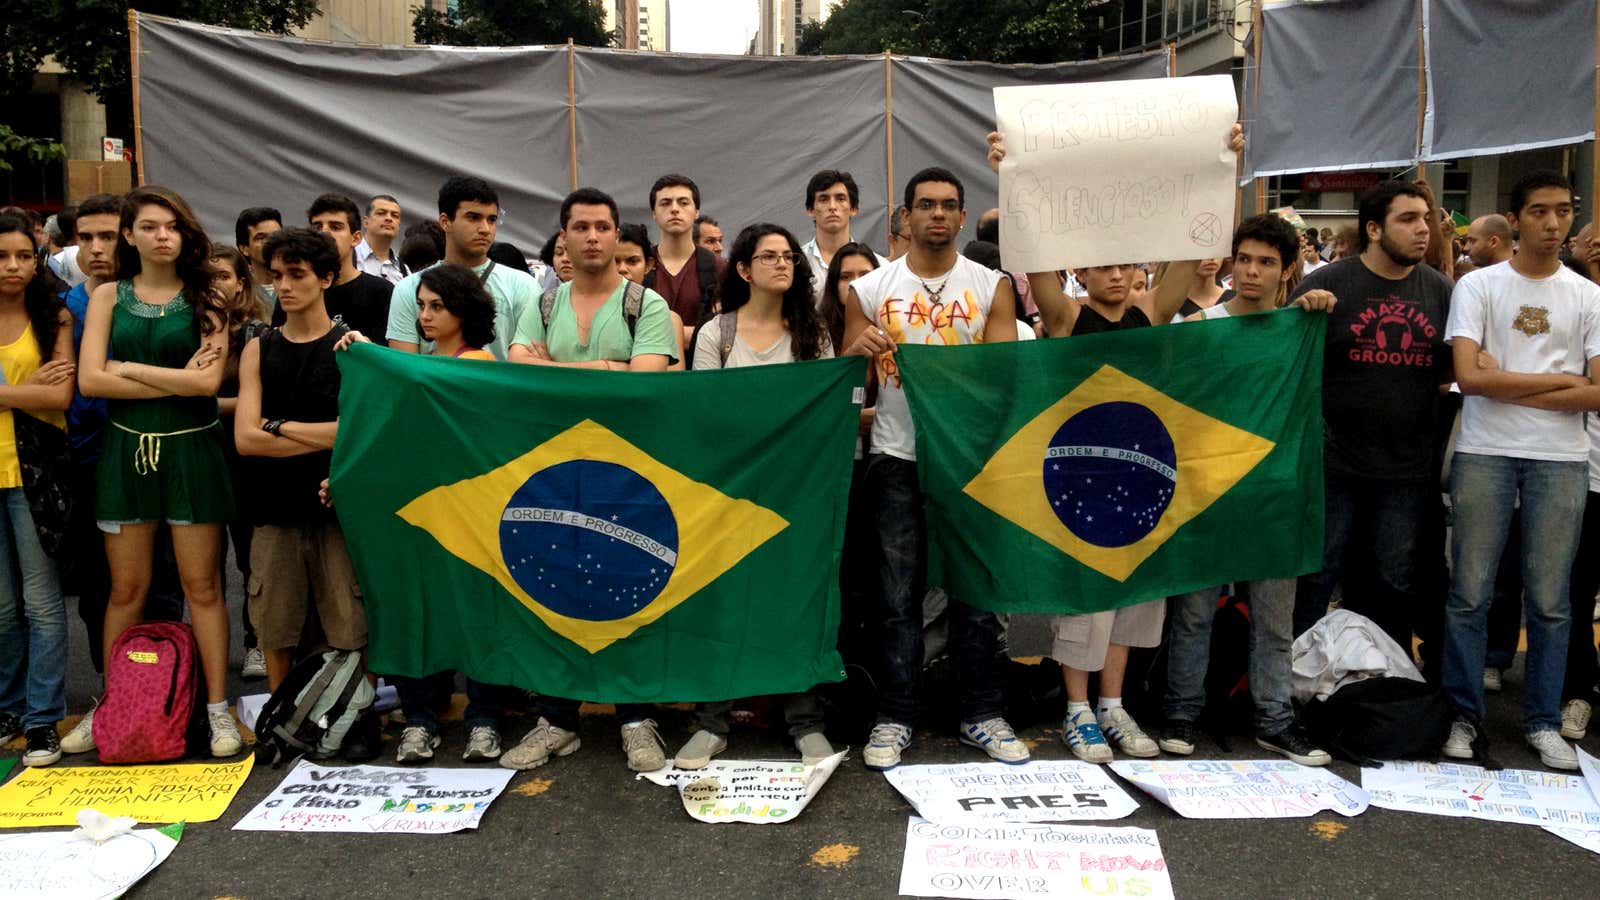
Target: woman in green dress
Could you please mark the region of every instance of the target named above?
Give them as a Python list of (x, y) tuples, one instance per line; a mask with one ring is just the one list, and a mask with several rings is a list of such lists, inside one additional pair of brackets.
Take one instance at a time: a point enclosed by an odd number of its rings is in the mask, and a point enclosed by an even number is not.
[[(238, 729), (227, 707), (228, 620), (220, 575), (221, 534), (235, 511), (216, 398), (223, 377), (228, 339), (221, 299), (211, 290), (210, 242), (185, 201), (169, 189), (146, 185), (128, 194), (122, 210), (118, 281), (95, 289), (88, 307), (79, 369), (80, 389), (84, 395), (109, 398), (109, 417), (99, 463), (96, 515), (105, 539), (112, 584), (103, 637), (107, 655), (119, 633), (140, 621), (150, 584), (157, 528), (169, 525), (180, 580), (199, 647), (207, 695), (211, 754), (230, 757), (242, 748)], [(94, 748), (91, 712), (62, 743), (66, 752), (83, 752)]]

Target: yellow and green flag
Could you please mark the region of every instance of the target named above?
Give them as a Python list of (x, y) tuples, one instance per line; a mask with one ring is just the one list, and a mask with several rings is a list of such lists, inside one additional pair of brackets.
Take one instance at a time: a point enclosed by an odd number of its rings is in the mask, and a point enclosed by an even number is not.
[(838, 622), (838, 568), (864, 367), (859, 358), (709, 372), (620, 374), (427, 357), (361, 345), (342, 355), (341, 426), (333, 463), (332, 492), (368, 608), (370, 666), (377, 672), (416, 676), (456, 668), (485, 683), (514, 685), (552, 695), (610, 702), (693, 701), (795, 691), (843, 677), (835, 645)]
[(1070, 613), (1097, 611), (1238, 580), (1295, 576), (1321, 567), (1323, 546), (1321, 380), (1325, 315), (1288, 311), (1068, 338), (947, 349), (903, 345), (897, 353), (915, 424), (928, 527), (930, 580), (971, 605), (996, 611)]

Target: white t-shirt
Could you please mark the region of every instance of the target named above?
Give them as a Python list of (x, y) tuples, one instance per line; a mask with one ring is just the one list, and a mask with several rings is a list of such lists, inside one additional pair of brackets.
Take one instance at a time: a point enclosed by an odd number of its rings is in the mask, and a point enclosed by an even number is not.
[[(768, 348), (758, 349), (748, 344), (735, 333), (725, 365), (722, 364), (721, 353), (722, 336), (721, 329), (722, 316), (718, 315), (710, 319), (702, 326), (697, 340), (693, 368), (697, 370), (704, 369), (731, 368), (794, 362), (793, 344), (788, 331)], [(818, 358), (832, 358), (834, 354), (828, 335), (823, 333), (821, 352)]]
[(1591, 493), (1600, 493), (1600, 414), (1594, 413), (1589, 413), (1585, 416), (1590, 447), (1588, 461), (1589, 489)]
[(1326, 265), (1326, 262), (1319, 260), (1315, 262), (1309, 261), (1303, 261), (1302, 266), (1302, 275), (1308, 275)]
[[(1587, 375), (1588, 360), (1600, 355), (1600, 287), (1561, 265), (1554, 275), (1541, 279), (1526, 278), (1506, 262), (1469, 272), (1455, 285), (1445, 339), (1461, 337), (1476, 341), (1504, 371), (1527, 374)], [(1587, 461), (1591, 446), (1582, 413), (1540, 410), (1469, 395), (1464, 398), (1456, 451), (1486, 455), (1553, 461)]]
[[(896, 344), (962, 345), (981, 342), (995, 292), (1003, 275), (958, 254), (954, 267), (946, 275), (923, 280), (910, 272), (905, 256), (851, 282), (865, 318), (884, 330)], [(915, 460), (915, 435), (907, 401), (901, 386), (897, 364), (892, 354), (884, 354), (875, 361), (880, 389), (870, 439), (871, 450), (903, 459)], [(939, 287), (940, 300), (934, 303), (929, 296), (928, 287)]]

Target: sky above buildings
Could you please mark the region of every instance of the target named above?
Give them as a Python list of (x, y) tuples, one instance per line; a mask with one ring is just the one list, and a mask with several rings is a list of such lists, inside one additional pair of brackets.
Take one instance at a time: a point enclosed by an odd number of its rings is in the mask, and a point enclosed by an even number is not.
[(756, 0), (670, 0), (672, 52), (698, 53), (745, 54), (755, 31), (758, 16)]

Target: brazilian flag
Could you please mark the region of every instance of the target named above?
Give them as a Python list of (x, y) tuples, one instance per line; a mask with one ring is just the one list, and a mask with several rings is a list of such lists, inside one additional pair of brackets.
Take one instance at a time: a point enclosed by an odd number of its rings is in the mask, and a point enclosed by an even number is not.
[(341, 425), (333, 461), (331, 490), (366, 601), (371, 669), (411, 677), (455, 668), (480, 681), (602, 702), (696, 701), (795, 691), (843, 677), (837, 651), (838, 567), (865, 363), (855, 358), (709, 372), (611, 373), (420, 356), (359, 344), (342, 355)]
[(1325, 315), (1293, 310), (1068, 338), (947, 349), (905, 345), (896, 350), (916, 429), (919, 474), (926, 500), (931, 583), (943, 585), (965, 603), (994, 611), (1076, 613), (1103, 610), (1238, 580), (1294, 576), (1321, 568), (1323, 544), (1321, 381)]

